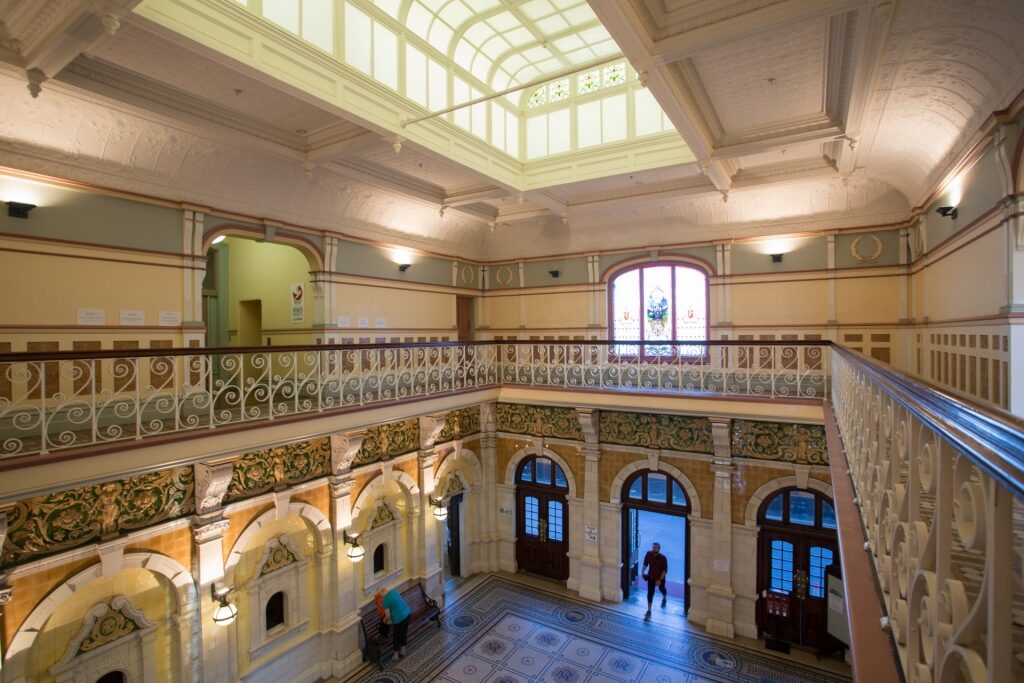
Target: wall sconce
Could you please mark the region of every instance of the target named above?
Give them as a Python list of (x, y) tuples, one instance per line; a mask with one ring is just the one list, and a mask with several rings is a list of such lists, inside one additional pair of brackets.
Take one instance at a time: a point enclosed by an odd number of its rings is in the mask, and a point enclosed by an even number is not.
[(949, 217), (953, 220), (957, 220), (958, 212), (956, 206), (944, 206), (936, 208), (936, 213), (937, 213), (944, 217)]
[(783, 262), (783, 258), (784, 254), (780, 253), (770, 255), (772, 263), (779, 263)]
[(237, 606), (228, 600), (228, 595), (231, 591), (230, 587), (214, 584), (211, 584), (211, 594), (214, 601), (219, 603), (218, 607), (214, 610), (213, 619), (214, 623), (221, 626), (226, 626), (234, 622), (238, 612)]
[(211, 241), (211, 245), (214, 245), (218, 244), (222, 242), (226, 239), (227, 235), (223, 234), (216, 237)]
[(359, 533), (350, 536), (347, 532), (343, 530), (343, 542), (350, 545), (350, 547), (345, 555), (354, 563), (360, 562), (366, 553), (359, 543)]
[(444, 521), (448, 515), (448, 511), (444, 504), (443, 499), (438, 499), (436, 500), (428, 496), (429, 505), (434, 506), (433, 515), (437, 521)]
[(410, 268), (411, 264), (409, 263), (403, 263), (398, 266), (398, 270), (401, 272), (405, 272), (406, 271)]
[(553, 278), (557, 278), (561, 275), (559, 270), (549, 270), (548, 272), (551, 277)]
[(32, 204), (14, 201), (8, 201), (6, 203), (8, 207), (8, 216), (12, 218), (18, 218), (27, 219), (29, 216), (29, 212), (37, 206)]

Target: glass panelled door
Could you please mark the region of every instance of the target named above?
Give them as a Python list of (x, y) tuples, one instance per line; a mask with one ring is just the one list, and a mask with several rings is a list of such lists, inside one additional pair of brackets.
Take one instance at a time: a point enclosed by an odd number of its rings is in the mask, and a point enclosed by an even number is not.
[(635, 587), (639, 573), (640, 547), (639, 509), (631, 507), (623, 509), (623, 531), (624, 535), (623, 544), (623, 573), (622, 582), (623, 598), (627, 599)]
[(524, 461), (518, 472), (517, 481), (517, 531), (516, 554), (519, 569), (558, 580), (566, 580), (569, 576), (567, 514), (566, 496), (568, 488), (565, 476), (560, 467), (548, 458), (532, 456)]

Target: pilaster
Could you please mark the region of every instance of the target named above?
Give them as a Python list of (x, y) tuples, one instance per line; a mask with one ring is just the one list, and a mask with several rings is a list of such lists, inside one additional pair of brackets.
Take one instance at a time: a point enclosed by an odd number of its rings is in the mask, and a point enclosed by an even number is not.
[(602, 565), (600, 553), (601, 523), (598, 480), (599, 465), (601, 453), (598, 441), (599, 412), (591, 409), (576, 408), (576, 413), (586, 442), (580, 451), (585, 461), (585, 484), (583, 494), (583, 551), (580, 559), (579, 594), (583, 598), (598, 601), (602, 600), (601, 573)]
[(499, 545), (498, 518), (499, 498), (497, 488), (497, 470), (496, 403), (486, 403), (481, 405), (480, 457), (482, 472), (482, 493), (479, 507), (481, 516), (479, 540), (481, 544), (478, 570), (489, 572), (499, 571)]
[(729, 418), (711, 418), (714, 453), (711, 468), (714, 478), (712, 545), (710, 584), (707, 589), (708, 595), (708, 617), (705, 625), (709, 633), (730, 638), (734, 637), (733, 600), (735, 596), (732, 578), (732, 520), (731, 501), (733, 464), (731, 455), (730, 422)]

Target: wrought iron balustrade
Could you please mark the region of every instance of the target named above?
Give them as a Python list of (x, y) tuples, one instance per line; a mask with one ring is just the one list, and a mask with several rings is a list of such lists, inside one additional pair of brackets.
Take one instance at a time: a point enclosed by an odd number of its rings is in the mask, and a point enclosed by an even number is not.
[(905, 678), (910, 681), (1022, 681), (1024, 675), (1024, 422), (1005, 414), (989, 411), (931, 388), (841, 347), (833, 347), (832, 403), (844, 445), (864, 529)]
[(501, 385), (520, 385), (590, 390), (761, 397), (822, 398), (828, 394), (828, 342), (660, 342), (656, 345), (631, 342), (586, 341), (532, 342), (490, 342), (152, 350), (0, 354), (0, 460), (158, 436), (395, 402)]

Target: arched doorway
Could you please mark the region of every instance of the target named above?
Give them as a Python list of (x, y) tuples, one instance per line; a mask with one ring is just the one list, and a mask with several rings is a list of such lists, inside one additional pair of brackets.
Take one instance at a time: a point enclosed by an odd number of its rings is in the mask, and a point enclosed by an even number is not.
[(520, 464), (516, 473), (517, 522), (516, 527), (516, 561), (519, 569), (561, 581), (569, 578), (568, 543), (568, 516), (567, 497), (569, 489), (566, 476), (560, 466), (549, 458), (535, 455), (525, 458)]
[[(763, 503), (758, 514), (759, 527), (758, 594), (768, 596), (758, 599), (757, 620), (759, 631), (776, 638), (811, 647), (821, 648), (827, 644), (827, 590), (826, 567), (839, 561), (834, 505), (828, 497), (815, 491), (790, 488), (778, 492)], [(768, 603), (771, 599), (776, 603), (773, 614), (769, 614)]]
[[(624, 483), (621, 496), (623, 521), (622, 554), (622, 581), (623, 599), (628, 599), (631, 593), (646, 588), (638, 584), (642, 561), (652, 542), (658, 542), (669, 559), (668, 583), (670, 595), (682, 595), (685, 613), (689, 605), (689, 537), (688, 518), (690, 503), (680, 482), (663, 472), (640, 470), (629, 477)], [(657, 536), (649, 532), (642, 539), (641, 528), (648, 526), (658, 530)]]

